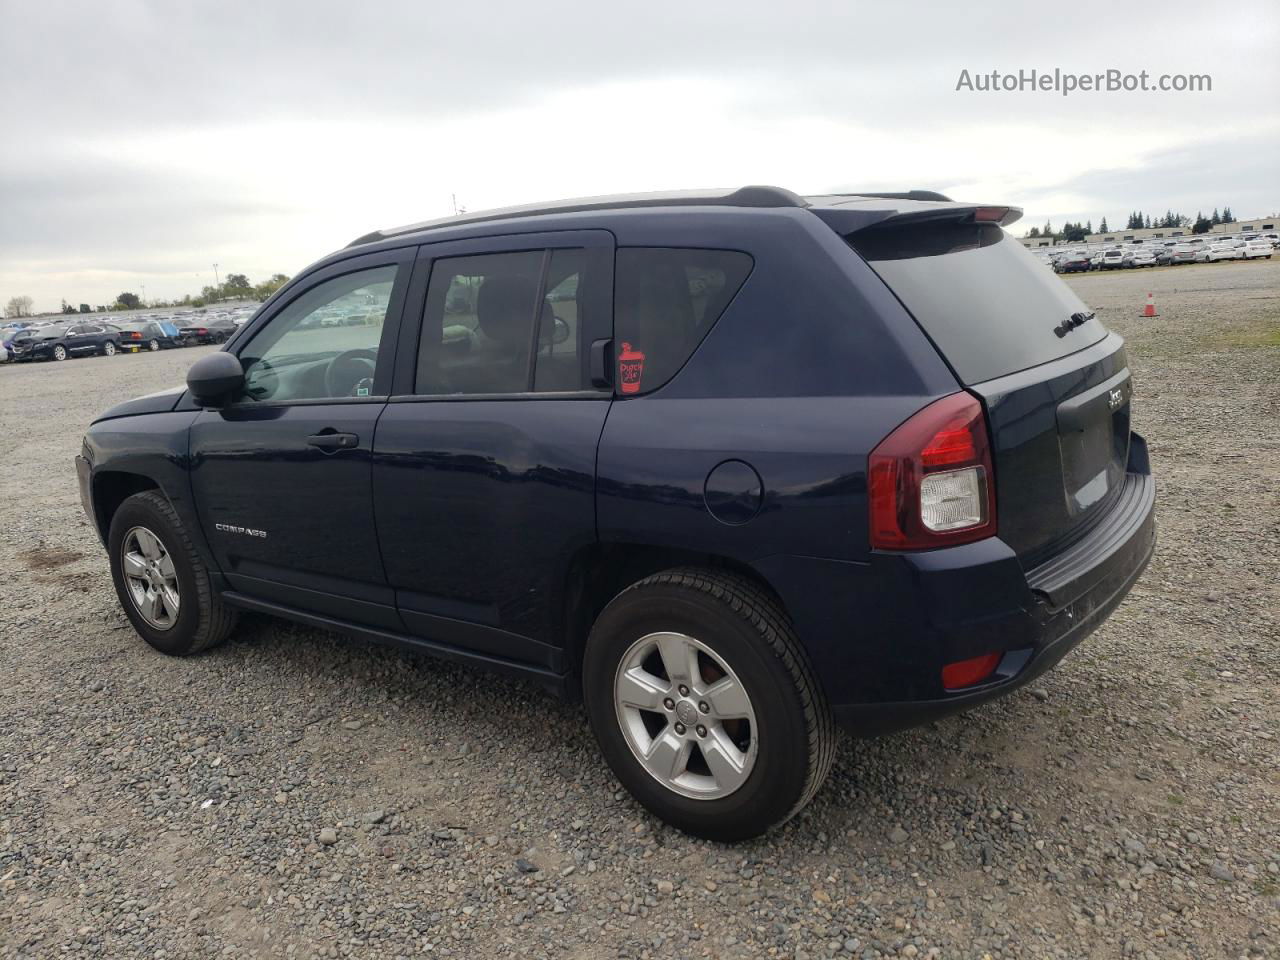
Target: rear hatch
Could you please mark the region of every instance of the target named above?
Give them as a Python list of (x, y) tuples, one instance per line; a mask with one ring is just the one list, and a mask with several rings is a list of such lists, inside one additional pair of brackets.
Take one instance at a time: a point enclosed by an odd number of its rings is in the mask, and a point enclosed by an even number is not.
[(988, 415), (994, 462), (998, 534), (1030, 566), (1087, 530), (1121, 492), (1128, 458), (1131, 385), (1122, 338), (1109, 332), (1061, 279), (1040, 267), (1028, 251), (995, 223), (976, 222), (972, 214), (947, 221), (889, 220), (846, 237), (907, 308), (964, 385), (983, 400)]

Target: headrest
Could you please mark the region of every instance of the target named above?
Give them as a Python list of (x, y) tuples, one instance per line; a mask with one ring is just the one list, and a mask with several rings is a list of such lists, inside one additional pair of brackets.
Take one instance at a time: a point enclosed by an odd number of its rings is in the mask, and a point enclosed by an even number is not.
[(477, 295), (476, 314), (479, 326), (485, 336), (499, 342), (516, 344), (522, 342), (527, 344), (530, 336), (531, 310), (537, 291), (538, 279), (535, 275), (492, 275), (485, 279)]

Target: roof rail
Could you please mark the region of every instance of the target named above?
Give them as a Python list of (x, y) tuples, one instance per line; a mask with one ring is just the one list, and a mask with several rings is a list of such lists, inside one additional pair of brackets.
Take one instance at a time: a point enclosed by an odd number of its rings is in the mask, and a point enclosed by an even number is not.
[(551, 214), (626, 208), (694, 205), (761, 208), (806, 207), (809, 202), (795, 193), (779, 186), (750, 185), (733, 190), (703, 190), (613, 195), (508, 207), (436, 219), (402, 227), (373, 231), (354, 240), (347, 247), (352, 247), (396, 236), (443, 227)]

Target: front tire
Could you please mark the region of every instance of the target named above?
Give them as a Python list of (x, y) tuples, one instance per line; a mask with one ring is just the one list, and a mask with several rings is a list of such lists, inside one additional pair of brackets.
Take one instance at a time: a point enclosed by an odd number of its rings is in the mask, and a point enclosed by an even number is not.
[(157, 491), (148, 491), (128, 497), (113, 515), (107, 540), (111, 573), (122, 608), (138, 633), (154, 648), (170, 656), (194, 655), (225, 640), (235, 625), (237, 613), (224, 605), (212, 588), (209, 575), (171, 503)]
[(651, 812), (686, 832), (711, 840), (730, 841), (755, 837), (796, 815), (822, 786), (834, 758), (836, 735), (826, 699), (788, 620), (776, 601), (752, 581), (728, 572), (689, 568), (655, 574), (629, 587), (611, 601), (592, 627), (583, 664), (584, 698), (591, 725), (607, 762), (624, 786)]
[(52, 349), (52, 359), (56, 361), (63, 361), (67, 359), (68, 353), (66, 349), (63, 345), (59, 344)]
[(160, 349), (160, 345), (158, 341), (153, 339), (148, 342), (148, 349), (154, 353)]

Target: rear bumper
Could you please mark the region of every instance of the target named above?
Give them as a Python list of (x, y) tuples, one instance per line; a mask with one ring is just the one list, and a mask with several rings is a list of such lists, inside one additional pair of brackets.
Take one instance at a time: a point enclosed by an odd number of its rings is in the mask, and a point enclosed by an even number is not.
[(869, 704), (846, 704), (833, 707), (837, 723), (865, 737), (905, 729), (971, 708), (1007, 694), (1027, 684), (1051, 669), (1105, 620), (1116, 609), (1145, 570), (1155, 547), (1154, 513), (1151, 509), (1122, 551), (1112, 558), (1110, 572), (1064, 606), (1056, 609), (1040, 600), (1031, 615), (1038, 621), (1033, 646), (1006, 650), (992, 681), (967, 690), (931, 699)]
[[(1081, 539), (1028, 571), (1009, 547), (997, 538), (947, 549), (908, 554), (874, 555), (866, 565), (800, 559), (761, 570), (782, 594), (840, 724), (858, 735), (877, 735), (911, 727), (978, 705), (1022, 687), (1052, 667), (1111, 615), (1143, 572), (1155, 548), (1154, 486), (1143, 438), (1133, 435), (1126, 483), (1108, 513)], [(990, 681), (952, 693), (941, 686), (944, 665), (995, 652), (1003, 655)]]

